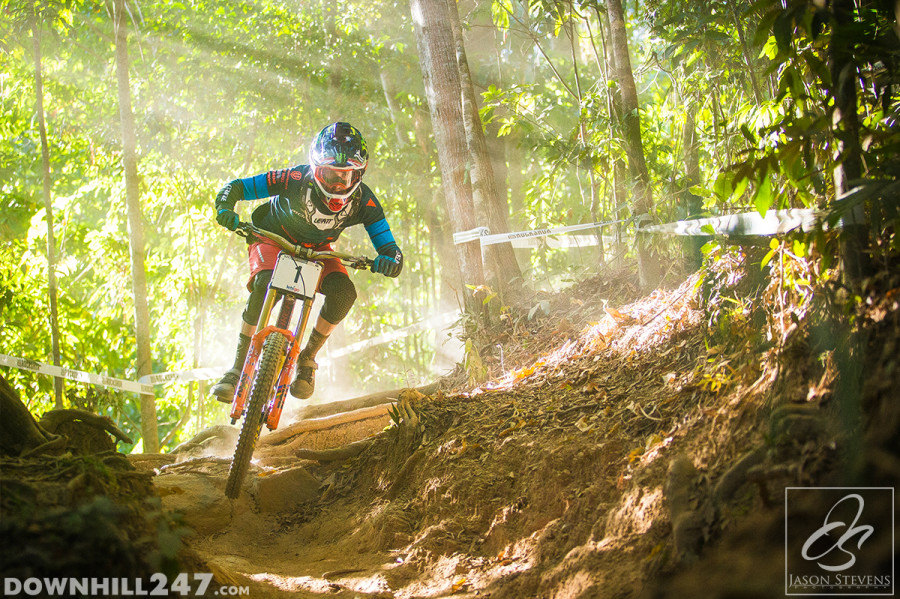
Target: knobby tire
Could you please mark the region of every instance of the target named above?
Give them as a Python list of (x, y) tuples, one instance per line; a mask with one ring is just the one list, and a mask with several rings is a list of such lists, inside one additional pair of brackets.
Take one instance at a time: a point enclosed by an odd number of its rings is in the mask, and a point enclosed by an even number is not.
[(266, 416), (263, 411), (274, 392), (275, 385), (285, 353), (287, 340), (281, 333), (272, 333), (265, 339), (257, 373), (252, 385), (243, 423), (229, 472), (225, 493), (228, 498), (235, 499), (240, 495), (241, 487), (248, 470), (258, 437)]

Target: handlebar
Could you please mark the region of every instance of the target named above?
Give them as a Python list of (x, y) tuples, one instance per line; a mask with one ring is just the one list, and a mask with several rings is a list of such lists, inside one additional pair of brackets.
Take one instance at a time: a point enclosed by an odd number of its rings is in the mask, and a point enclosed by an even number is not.
[(301, 258), (316, 261), (328, 258), (337, 258), (345, 265), (357, 269), (369, 269), (374, 261), (366, 256), (356, 256), (332, 250), (319, 251), (310, 249), (297, 244), (293, 244), (287, 239), (274, 233), (260, 229), (249, 223), (240, 222), (234, 232), (238, 235), (249, 240), (256, 238), (265, 238), (271, 241), (283, 250)]

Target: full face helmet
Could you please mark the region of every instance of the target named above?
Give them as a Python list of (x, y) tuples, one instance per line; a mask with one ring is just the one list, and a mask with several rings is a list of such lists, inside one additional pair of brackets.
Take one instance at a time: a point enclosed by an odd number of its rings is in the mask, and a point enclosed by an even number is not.
[(357, 189), (367, 166), (368, 157), (367, 146), (360, 132), (348, 123), (336, 122), (322, 129), (312, 143), (310, 150), (310, 164), (316, 184), (325, 197), (325, 205), (332, 212), (337, 213), (346, 206), (348, 199)]

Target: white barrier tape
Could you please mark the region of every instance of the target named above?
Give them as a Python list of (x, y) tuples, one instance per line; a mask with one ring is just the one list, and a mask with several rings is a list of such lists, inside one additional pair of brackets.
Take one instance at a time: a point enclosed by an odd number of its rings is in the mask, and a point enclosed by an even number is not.
[(567, 226), (506, 233), (490, 234), (488, 227), (482, 227), (454, 234), (454, 244), (457, 245), (477, 240), (484, 246), (530, 238), (542, 237), (601, 227), (626, 222), (624, 219), (615, 221), (610, 221)]
[(394, 330), (366, 340), (354, 343), (326, 352), (327, 358), (325, 359), (331, 360), (352, 353), (401, 338), (418, 331), (432, 328), (436, 329), (440, 327), (448, 325), (454, 322), (460, 317), (458, 313), (448, 312), (406, 327)]
[[(401, 338), (417, 331), (432, 328), (436, 328), (450, 324), (460, 317), (457, 313), (448, 312), (424, 321), (365, 340), (338, 348), (330, 352), (326, 351), (326, 361)], [(146, 375), (140, 378), (138, 382), (147, 385), (155, 385), (168, 383), (174, 381), (186, 381), (209, 380), (221, 378), (230, 366), (221, 366), (219, 367), (207, 367), (183, 371), (175, 371)]]
[(140, 383), (153, 385), (162, 384), (174, 381), (189, 381), (208, 380), (222, 377), (229, 368), (229, 366), (223, 366), (219, 367), (207, 367), (184, 371), (177, 371), (160, 373), (142, 376), (139, 380)]
[[(511, 242), (512, 248), (536, 248), (544, 246), (555, 249), (562, 248), (576, 247), (578, 248), (595, 246), (599, 245), (598, 239), (596, 235), (568, 235), (557, 237), (516, 239)], [(614, 237), (605, 235), (602, 237), (605, 244), (613, 244), (618, 240)]]
[(0, 354), (0, 365), (31, 371), (37, 373), (106, 387), (110, 387), (125, 391), (134, 392), (140, 394), (154, 394), (154, 389), (151, 385), (84, 372), (56, 366), (32, 360)]
[[(757, 212), (752, 212), (689, 220), (640, 227), (640, 220), (638, 224), (640, 233), (665, 234), (687, 236), (710, 236), (711, 233), (701, 230), (707, 226), (712, 227), (713, 235), (750, 236), (766, 236), (783, 234), (798, 229), (805, 231), (813, 230), (821, 220), (819, 212), (813, 209), (787, 209), (785, 210), (769, 210), (763, 217)], [(466, 243), (477, 240), (484, 246), (507, 242), (511, 242), (514, 247), (539, 247), (538, 243), (523, 241), (531, 239), (573, 232), (581, 230), (626, 222), (625, 220), (612, 221), (498, 234), (490, 234), (486, 226), (454, 234), (454, 244)], [(590, 242), (588, 236), (575, 236), (579, 238), (577, 242), (547, 243), (551, 247), (580, 247), (597, 244), (596, 240)], [(648, 220), (649, 216), (641, 215), (640, 219)]]
[(753, 212), (690, 220), (679, 221), (665, 224), (648, 226), (640, 229), (640, 233), (651, 233), (690, 236), (710, 236), (710, 232), (702, 231), (703, 227), (710, 226), (716, 235), (751, 236), (763, 236), (783, 234), (799, 228), (804, 231), (813, 230), (820, 219), (817, 211), (812, 209), (789, 209), (785, 210), (768, 210), (764, 218), (757, 212)]
[(480, 227), (466, 231), (458, 232), (453, 234), (454, 245), (458, 245), (462, 243), (465, 243), (479, 239), (481, 237), (489, 234), (489, 229), (486, 227)]

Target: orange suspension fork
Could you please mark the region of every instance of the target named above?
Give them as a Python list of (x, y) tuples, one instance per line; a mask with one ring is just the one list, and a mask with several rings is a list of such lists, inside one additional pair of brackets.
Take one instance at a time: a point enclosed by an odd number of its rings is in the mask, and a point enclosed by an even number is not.
[(287, 392), (291, 383), (291, 378), (299, 355), (304, 333), (309, 321), (313, 300), (312, 298), (303, 299), (302, 310), (296, 329), (290, 339), (287, 358), (282, 368), (276, 387), (276, 392), (269, 410), (266, 425), (269, 430), (273, 430), (277, 428), (286, 398)]
[(280, 294), (270, 288), (267, 292), (257, 325), (257, 331), (251, 339), (251, 345), (245, 360), (233, 402), (230, 416), (233, 420), (241, 417), (258, 367), (258, 362), (265, 339), (272, 333), (283, 334), (288, 339), (289, 345), (293, 340), (293, 334), (287, 329), (295, 301), (293, 297), (281, 295), (282, 304), (276, 325), (267, 326), (272, 309), (277, 298)]

